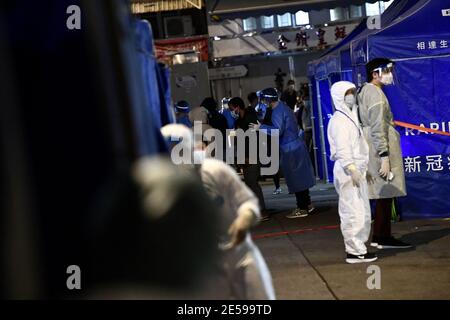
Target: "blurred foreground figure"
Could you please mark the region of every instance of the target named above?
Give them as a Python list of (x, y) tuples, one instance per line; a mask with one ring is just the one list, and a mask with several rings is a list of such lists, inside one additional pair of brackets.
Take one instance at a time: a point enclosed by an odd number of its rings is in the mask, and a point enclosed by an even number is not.
[[(221, 251), (221, 261), (215, 272), (211, 274), (211, 281), (214, 285), (213, 292), (208, 296), (217, 299), (275, 299), (271, 276), (267, 266), (259, 250), (254, 244), (248, 231), (252, 226), (256, 224), (260, 216), (258, 200), (250, 190), (240, 179), (236, 172), (225, 163), (215, 159), (206, 158), (204, 150), (200, 147), (194, 151), (193, 134), (187, 127), (176, 124), (171, 124), (162, 128), (161, 133), (172, 145), (172, 158), (174, 162), (175, 145), (180, 144), (185, 152), (193, 156), (184, 158), (182, 166), (199, 174), (206, 190), (215, 205), (221, 224), (218, 235), (218, 239), (215, 244)], [(194, 160), (199, 165), (194, 165)]]
[(90, 277), (93, 298), (122, 299), (126, 298), (137, 299), (192, 299), (202, 286), (207, 274), (214, 268), (218, 251), (214, 244), (216, 238), (218, 222), (216, 217), (209, 212), (213, 204), (209, 199), (197, 177), (192, 173), (175, 166), (167, 159), (155, 156), (142, 158), (135, 162), (131, 174), (124, 174), (105, 195), (108, 199), (100, 214), (96, 214), (90, 231), (92, 248), (91, 262), (94, 271)]

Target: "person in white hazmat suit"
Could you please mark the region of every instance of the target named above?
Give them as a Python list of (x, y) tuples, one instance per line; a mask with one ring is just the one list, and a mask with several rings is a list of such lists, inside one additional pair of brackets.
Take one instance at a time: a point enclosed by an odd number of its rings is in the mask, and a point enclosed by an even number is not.
[[(212, 275), (215, 279), (214, 298), (221, 299), (275, 299), (275, 295), (270, 272), (259, 250), (253, 242), (248, 230), (260, 220), (260, 212), (257, 198), (239, 177), (233, 169), (222, 161), (206, 157), (203, 145), (194, 149), (193, 135), (192, 131), (183, 125), (169, 124), (160, 129), (164, 137), (172, 147), (171, 157), (175, 164), (181, 164), (191, 169), (198, 170), (205, 189), (217, 206), (222, 223), (217, 245), (221, 251), (221, 262), (216, 275)], [(184, 157), (182, 161), (178, 161), (176, 152), (181, 146), (183, 156), (188, 154), (193, 155), (194, 165), (189, 157)]]
[(356, 263), (376, 261), (377, 257), (367, 251), (366, 243), (370, 237), (371, 213), (368, 194), (368, 182), (373, 181), (368, 171), (369, 149), (358, 120), (357, 108), (355, 96), (356, 88), (352, 82), (341, 81), (334, 84), (331, 88), (331, 95), (334, 103), (335, 111), (328, 125), (328, 138), (330, 146), (331, 160), (335, 161), (334, 168), (334, 184), (339, 197), (339, 203), (338, 207), (341, 224), (341, 230), (344, 240), (347, 263)]

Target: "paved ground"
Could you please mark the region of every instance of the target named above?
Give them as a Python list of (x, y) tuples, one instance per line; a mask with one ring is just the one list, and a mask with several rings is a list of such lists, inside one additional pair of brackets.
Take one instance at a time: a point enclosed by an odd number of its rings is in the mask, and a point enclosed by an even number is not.
[(271, 271), (278, 299), (450, 299), (450, 219), (409, 221), (400, 222), (393, 224), (393, 233), (397, 237), (416, 246), (412, 249), (404, 250), (378, 250), (379, 260), (371, 264), (380, 267), (381, 277), (381, 289), (368, 290), (367, 279), (372, 275), (367, 273), (368, 264), (349, 265), (344, 262), (345, 255), (343, 242), (339, 227), (339, 219), (337, 211), (337, 199), (333, 186), (319, 185), (312, 190), (312, 198), (318, 212), (306, 218), (288, 219), (284, 217), (295, 205), (295, 197), (286, 193), (286, 186), (282, 185), (284, 194), (272, 196), (273, 185), (268, 183), (263, 186), (268, 208), (273, 209), (273, 216), (271, 220), (263, 223), (254, 229), (253, 235), (268, 264)]

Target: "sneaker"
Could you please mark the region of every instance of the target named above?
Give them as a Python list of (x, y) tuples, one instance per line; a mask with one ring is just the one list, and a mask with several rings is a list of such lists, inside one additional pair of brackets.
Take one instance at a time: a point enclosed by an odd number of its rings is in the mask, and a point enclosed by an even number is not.
[(293, 212), (286, 216), (286, 217), (291, 219), (296, 218), (300, 218), (307, 217), (308, 215), (308, 211), (306, 210), (302, 210), (298, 208), (293, 211)]
[(403, 242), (399, 240), (392, 237), (387, 237), (389, 238), (379, 239), (377, 243), (377, 248), (380, 249), (405, 249), (410, 248), (413, 246), (411, 245)]
[(347, 254), (346, 260), (345, 261), (350, 264), (363, 263), (372, 262), (378, 259), (379, 258), (375, 255), (371, 253), (367, 253), (364, 255), (357, 255)]
[(282, 189), (280, 188), (276, 188), (273, 192), (272, 194), (275, 195), (277, 195), (282, 193)]
[(309, 205), (308, 206), (308, 213), (312, 213), (315, 209), (315, 207), (311, 204)]
[(375, 247), (377, 248), (378, 246), (379, 239), (378, 237), (374, 235), (373, 237), (372, 235), (372, 239), (370, 245), (370, 246)]

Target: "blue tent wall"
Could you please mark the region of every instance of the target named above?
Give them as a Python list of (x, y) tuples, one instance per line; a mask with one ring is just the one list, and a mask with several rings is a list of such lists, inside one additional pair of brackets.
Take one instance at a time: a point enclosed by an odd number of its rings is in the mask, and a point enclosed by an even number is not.
[[(441, 10), (450, 7), (450, 1), (423, 0), (416, 3), (382, 30), (359, 41), (353, 48), (352, 54), (355, 64), (354, 71), (361, 79), (366, 77), (363, 65), (364, 59), (369, 60), (379, 56), (387, 57), (396, 61), (396, 85), (384, 88), (385, 92), (390, 102), (394, 117), (397, 120), (427, 127), (433, 126), (443, 131), (449, 131), (450, 107), (450, 91), (446, 87), (450, 82), (450, 46), (441, 45), (442, 40), (450, 42), (450, 19), (442, 16)], [(398, 128), (401, 135), (401, 142), (403, 153), (408, 196), (398, 199), (402, 215), (405, 219), (450, 217), (450, 203), (447, 198), (450, 191), (450, 137)], [(425, 42), (425, 50), (418, 46), (420, 42)], [(437, 47), (432, 46), (431, 41), (436, 41)], [(358, 51), (365, 46), (364, 54)]]

